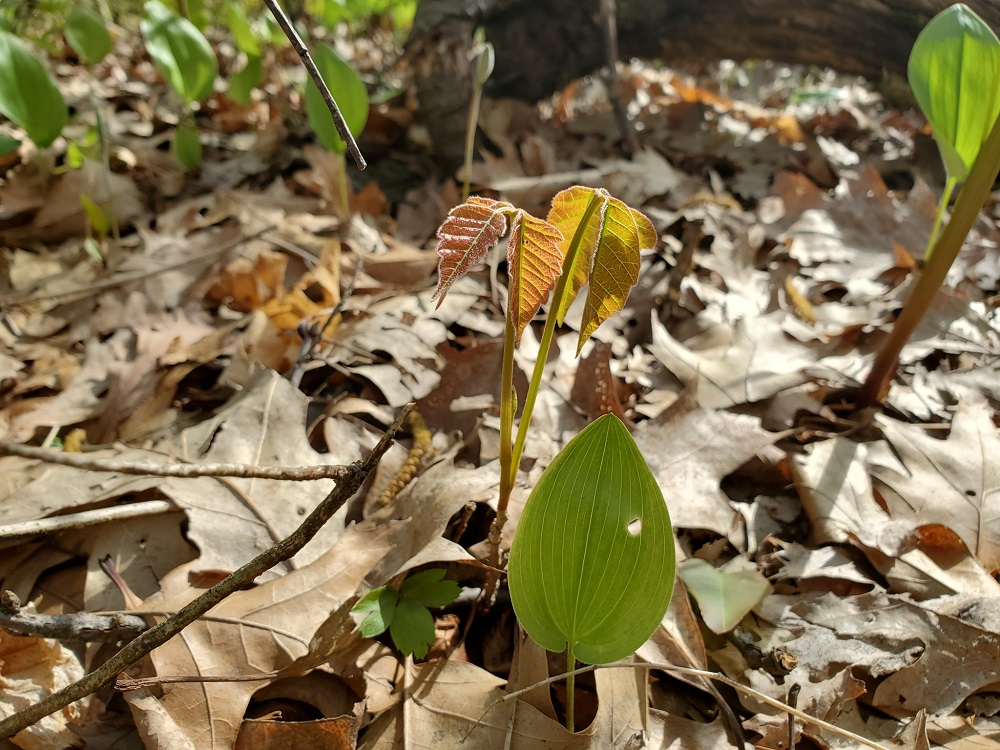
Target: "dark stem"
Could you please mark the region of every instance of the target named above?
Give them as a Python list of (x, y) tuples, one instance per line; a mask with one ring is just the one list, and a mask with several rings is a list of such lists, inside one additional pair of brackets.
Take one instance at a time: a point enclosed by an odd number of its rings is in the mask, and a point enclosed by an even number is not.
[(240, 568), (209, 589), (175, 614), (138, 636), (92, 673), (35, 704), (0, 721), (0, 739), (9, 738), (45, 717), (95, 692), (129, 666), (170, 639), (203, 614), (274, 566), (291, 558), (309, 542), (335, 513), (359, 488), (390, 446), (393, 437), (412, 409), (412, 404), (404, 408), (368, 457), (350, 465), (335, 487), (293, 533)]
[(332, 116), (339, 135), (346, 144), (359, 170), (364, 170), (367, 164), (360, 151), (358, 146), (345, 121), (334, 98), (312, 59), (308, 49), (295, 29), (290, 20), (276, 0), (264, 0), (264, 4), (270, 11), (302, 62), (319, 91)]

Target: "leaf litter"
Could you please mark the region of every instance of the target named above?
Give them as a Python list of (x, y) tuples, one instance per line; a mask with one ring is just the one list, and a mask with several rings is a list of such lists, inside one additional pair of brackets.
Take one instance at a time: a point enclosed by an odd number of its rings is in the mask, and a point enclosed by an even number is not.
[[(789, 736), (823, 747), (850, 745), (809, 720), (791, 722), (773, 706), (662, 670), (606, 670), (579, 685), (580, 733), (565, 733), (559, 688), (539, 687), (513, 700), (499, 700), (563, 669), (517, 630), (505, 590), (487, 613), (474, 604), (485, 579), (483, 543), (497, 503), (500, 303), (518, 269), (473, 267), (436, 309), (434, 231), (459, 199), (455, 181), (435, 177), (404, 187), (351, 172), (350, 218), (342, 216), (337, 162), (301, 139), (306, 120), (289, 95), (296, 61), (277, 53), (266, 96), (243, 109), (218, 93), (198, 120), (212, 142), (200, 174), (187, 176), (160, 146), (159, 125), (177, 121), (162, 99), (163, 83), (125, 38), (97, 75), (61, 65), (61, 85), (120, 102), (107, 118), (113, 158), (47, 181), (26, 146), (0, 179), (3, 325), (0, 329), (0, 434), (6, 441), (49, 445), (81, 428), (87, 456), (295, 466), (350, 463), (369, 451), (400, 405), (416, 400), (432, 436), (410, 484), (386, 494), (415, 439), (406, 433), (372, 478), (301, 554), (230, 598), (136, 666), (130, 677), (257, 677), (256, 681), (172, 682), (124, 694), (127, 705), (102, 692), (15, 738), (21, 747), (111, 746), (108, 736), (124, 733), (130, 747), (257, 747), (258, 722), (280, 712), (292, 741), (305, 742), (307, 721), (344, 719), (349, 746), (581, 747), (785, 747)], [(496, 149), (481, 149), (471, 179), (491, 197), (542, 216), (556, 192), (578, 182), (606, 189), (653, 219), (657, 247), (643, 252), (633, 295), (574, 360), (584, 300), (569, 309), (548, 367), (505, 531), (507, 545), (527, 496), (544, 468), (586, 422), (610, 411), (625, 417), (668, 502), (680, 556), (707, 581), (711, 593), (687, 592), (681, 579), (665, 620), (634, 659), (712, 669), (778, 700), (797, 690), (802, 711), (892, 747), (992, 747), (1000, 744), (997, 494), (997, 228), (990, 212), (981, 217), (924, 326), (906, 348), (884, 412), (865, 425), (824, 399), (861, 378), (908, 289), (933, 219), (938, 176), (921, 168), (912, 145), (922, 123), (888, 107), (858, 82), (821, 78), (832, 95), (819, 105), (790, 96), (806, 75), (770, 65), (769, 97), (710, 76), (633, 65), (622, 67), (644, 147), (630, 158), (619, 151), (604, 96), (577, 82), (537, 108), (506, 100), (485, 102), (481, 128)], [(334, 483), (210, 478), (168, 479), (89, 472), (8, 456), (0, 458), (0, 585), (43, 614), (125, 610), (160, 619), (294, 529)], [(464, 587), (457, 603), (437, 614), (439, 641), (421, 664), (357, 633), (349, 610), (363, 593), (435, 566)], [(16, 711), (106, 658), (106, 652), (0, 633), (0, 715)], [(412, 104), (393, 98), (372, 108), (373, 172), (391, 174), (378, 157), (406, 152)], [(102, 258), (89, 256), (80, 192), (115, 212), (119, 234), (101, 238)], [(14, 525), (70, 514), (88, 526), (4, 536)], [(515, 384), (523, 392), (538, 332), (525, 314)], [(376, 79), (388, 74), (381, 49), (338, 40)], [(171, 511), (137, 519), (115, 518), (119, 508), (163, 500)]]

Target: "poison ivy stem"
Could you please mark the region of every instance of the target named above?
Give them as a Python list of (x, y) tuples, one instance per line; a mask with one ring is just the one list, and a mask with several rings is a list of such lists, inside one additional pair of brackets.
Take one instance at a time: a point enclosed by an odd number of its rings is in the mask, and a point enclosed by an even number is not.
[(959, 191), (951, 219), (945, 226), (936, 243), (931, 258), (906, 303), (889, 336), (882, 344), (868, 377), (859, 392), (858, 405), (862, 407), (872, 406), (879, 402), (890, 379), (895, 372), (899, 355), (928, 310), (990, 193), (1000, 167), (1000, 118), (998, 118), (977, 157), (967, 180)]

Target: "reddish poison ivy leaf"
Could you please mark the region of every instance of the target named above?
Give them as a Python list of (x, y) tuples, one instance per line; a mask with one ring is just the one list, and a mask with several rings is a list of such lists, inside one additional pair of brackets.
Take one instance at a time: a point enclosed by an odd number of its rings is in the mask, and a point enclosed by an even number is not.
[(562, 270), (563, 254), (559, 246), (563, 238), (559, 230), (548, 223), (522, 211), (518, 211), (512, 222), (508, 251), (509, 292), (508, 307), (508, 316), (513, 325), (515, 347), (519, 346), (522, 333), (552, 290)]
[(641, 250), (655, 247), (656, 233), (649, 219), (603, 190), (577, 186), (561, 192), (554, 199), (548, 220), (563, 232), (564, 237), (563, 250), (569, 252), (574, 244), (579, 245), (573, 260), (571, 286), (557, 312), (557, 320), (561, 322), (580, 289), (588, 280), (590, 285), (584, 310), (577, 353), (597, 328), (612, 315), (622, 308), (632, 287), (638, 279)]
[(489, 250), (496, 245), (507, 229), (506, 213), (516, 210), (510, 203), (474, 196), (452, 210), (437, 231), (438, 241), (437, 252), (439, 256), (438, 272), (439, 282), (432, 299), (437, 299), (439, 306), (453, 283), (467, 273), (472, 266), (482, 261)]

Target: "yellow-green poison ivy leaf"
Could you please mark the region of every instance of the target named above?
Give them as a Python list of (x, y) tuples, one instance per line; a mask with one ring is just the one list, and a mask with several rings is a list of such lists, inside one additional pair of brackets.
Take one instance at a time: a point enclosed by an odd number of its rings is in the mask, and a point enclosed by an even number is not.
[(515, 347), (519, 346), (522, 333), (549, 295), (561, 272), (563, 255), (559, 247), (562, 237), (558, 229), (548, 223), (522, 211), (518, 211), (513, 219), (508, 247), (509, 296), (508, 303), (508, 313), (515, 332), (514, 341)]
[(964, 182), (1000, 111), (1000, 42), (987, 24), (966, 5), (959, 3), (949, 7), (934, 17), (920, 33), (912, 49), (908, 64), (908, 79), (916, 99), (932, 127), (949, 177)]
[(641, 250), (655, 247), (656, 233), (648, 218), (619, 200), (611, 197), (605, 190), (576, 186), (556, 194), (547, 220), (564, 234), (563, 251), (572, 255), (571, 285), (557, 312), (557, 321), (561, 322), (580, 289), (589, 281), (590, 286), (587, 294), (578, 344), (578, 354), (586, 341), (602, 323), (622, 308), (632, 287), (638, 279)]
[(510, 203), (472, 196), (464, 203), (452, 209), (437, 231), (438, 240), (437, 251), (439, 256), (438, 273), (438, 285), (432, 297), (438, 300), (439, 307), (453, 283), (466, 274), (472, 266), (482, 262), (489, 250), (494, 247), (507, 230), (506, 212), (516, 211)]
[(570, 645), (577, 659), (590, 663), (609, 663), (625, 657), (644, 643), (659, 624), (669, 604), (675, 573), (674, 542), (669, 516), (661, 491), (626, 427), (610, 413), (589, 424), (551, 463), (530, 495), (515, 532), (508, 567), (510, 593), (516, 614), (529, 636), (546, 649), (558, 652)]

